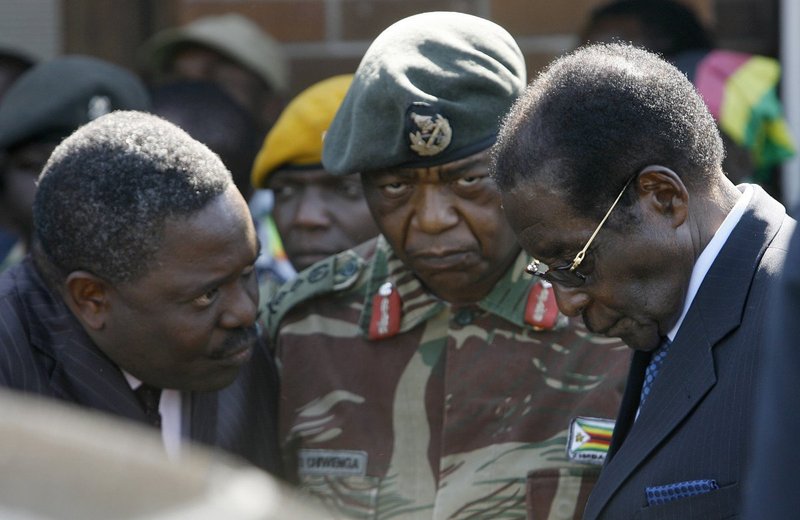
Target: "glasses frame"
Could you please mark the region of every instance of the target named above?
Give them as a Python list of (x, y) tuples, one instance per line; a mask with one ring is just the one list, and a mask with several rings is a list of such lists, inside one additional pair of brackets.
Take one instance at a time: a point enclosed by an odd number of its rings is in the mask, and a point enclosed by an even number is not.
[(552, 280), (548, 279), (547, 275), (552, 271), (568, 271), (574, 273), (579, 279), (581, 283), (585, 282), (586, 276), (576, 270), (581, 264), (589, 248), (616, 206), (624, 193), (633, 180), (638, 177), (640, 172), (629, 178), (600, 222), (593, 232), (584, 246), (576, 255), (570, 264), (552, 268), (548, 268), (545, 272), (539, 271), (540, 262), (534, 258), (529, 265), (525, 267), (525, 272), (531, 275), (536, 276), (552, 283)]

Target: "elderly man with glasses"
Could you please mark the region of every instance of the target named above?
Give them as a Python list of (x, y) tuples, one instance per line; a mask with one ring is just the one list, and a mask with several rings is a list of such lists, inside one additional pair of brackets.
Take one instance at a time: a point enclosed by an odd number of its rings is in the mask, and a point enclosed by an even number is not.
[(722, 170), (723, 146), (713, 119), (685, 75), (653, 54), (625, 45), (596, 45), (558, 59), (530, 85), (507, 116), (494, 151), (493, 173), (501, 191), (506, 215), (523, 248), (535, 259), (526, 270), (552, 283), (560, 310), (570, 316), (581, 315), (590, 331), (621, 338), (635, 351), (625, 394), (605, 466), (587, 504), (584, 519), (736, 517), (740, 510), (743, 470), (747, 467), (757, 367), (768, 346), (763, 339), (768, 298), (784, 262), (788, 239), (795, 224), (778, 202), (756, 185), (733, 186)]

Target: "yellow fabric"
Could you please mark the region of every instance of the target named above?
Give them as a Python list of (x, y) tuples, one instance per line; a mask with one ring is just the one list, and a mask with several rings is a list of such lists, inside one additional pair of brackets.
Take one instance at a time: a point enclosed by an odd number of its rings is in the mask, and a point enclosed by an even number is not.
[(266, 137), (252, 167), (251, 182), (257, 188), (264, 188), (270, 174), (282, 166), (307, 166), (321, 164), (324, 133), (328, 128), (352, 81), (353, 76), (349, 74), (332, 77), (317, 83), (303, 91), (288, 104)]
[[(738, 143), (742, 144), (745, 140), (745, 135), (753, 109), (767, 93), (771, 89), (778, 83), (780, 74), (780, 67), (777, 61), (764, 57), (754, 56), (735, 71), (728, 79), (720, 115), (720, 126)], [(735, 85), (736, 89), (729, 86)]]

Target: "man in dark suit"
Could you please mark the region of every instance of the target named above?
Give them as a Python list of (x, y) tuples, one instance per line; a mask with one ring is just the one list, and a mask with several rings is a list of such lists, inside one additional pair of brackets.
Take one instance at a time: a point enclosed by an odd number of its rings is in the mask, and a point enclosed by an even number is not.
[(622, 338), (634, 351), (631, 370), (606, 463), (586, 507), (584, 519), (669, 518), (727, 518), (740, 514), (742, 481), (755, 406), (754, 393), (760, 361), (770, 346), (764, 339), (767, 300), (783, 265), (788, 239), (795, 224), (779, 203), (755, 185), (733, 186), (720, 167), (725, 152), (713, 119), (685, 75), (653, 54), (625, 45), (598, 45), (583, 48), (556, 61), (531, 84), (507, 117), (494, 152), (494, 173), (500, 187), (507, 216), (523, 248), (536, 259), (527, 270), (553, 284), (561, 312), (582, 316), (589, 330)]
[(225, 448), (270, 471), (278, 471), (274, 427), (276, 373), (256, 335), (257, 281), (253, 270), (259, 247), (247, 205), (218, 157), (173, 125), (154, 116), (136, 112), (114, 112), (83, 126), (57, 146), (40, 177), (34, 203), (34, 230), (31, 256), (0, 278), (0, 386), (66, 401), (160, 428), (167, 454), (177, 454), (185, 438)]

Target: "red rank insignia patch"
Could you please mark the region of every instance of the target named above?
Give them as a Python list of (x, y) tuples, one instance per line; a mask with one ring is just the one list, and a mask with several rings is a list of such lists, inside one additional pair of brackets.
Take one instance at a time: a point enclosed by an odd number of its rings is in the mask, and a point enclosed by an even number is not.
[(538, 282), (532, 287), (529, 293), (525, 310), (524, 321), (537, 329), (552, 329), (557, 325), (559, 313), (553, 289), (551, 284), (544, 282)]
[(372, 305), (372, 311), (369, 329), (369, 339), (375, 340), (393, 336), (398, 333), (400, 328), (401, 308), (402, 303), (398, 291), (391, 282), (386, 282), (379, 289), (377, 293), (373, 296)]

